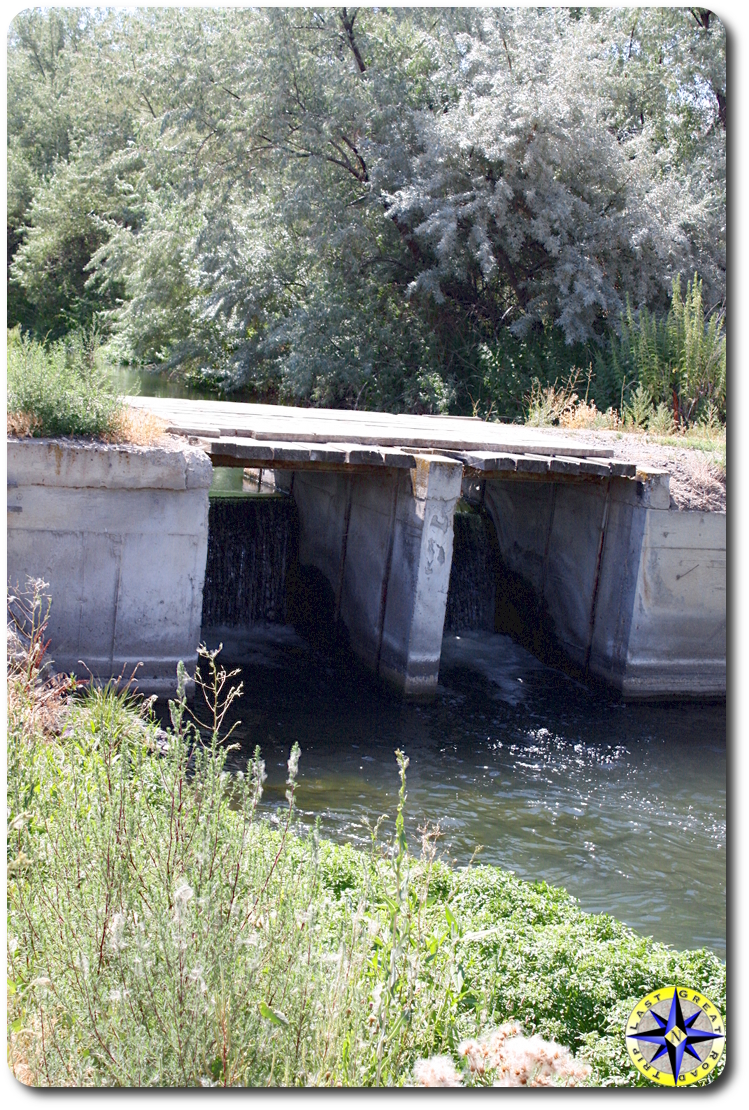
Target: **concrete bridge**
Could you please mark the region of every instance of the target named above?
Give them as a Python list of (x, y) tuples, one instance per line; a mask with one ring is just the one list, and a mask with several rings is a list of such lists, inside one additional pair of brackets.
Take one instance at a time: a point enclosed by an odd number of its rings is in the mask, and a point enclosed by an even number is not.
[(81, 660), (104, 681), (141, 663), (138, 680), (143, 691), (172, 694), (177, 658), (193, 663), (200, 634), (212, 465), (273, 470), (276, 486), (291, 494), (299, 511), (299, 562), (323, 573), (334, 594), (335, 617), (347, 627), (351, 645), (367, 665), (411, 698), (429, 697), (436, 689), (453, 546), (453, 515), (460, 496), (482, 506), (494, 521), (503, 574), (529, 592), (564, 655), (580, 669), (633, 697), (719, 696), (725, 693), (725, 515), (670, 510), (668, 474), (612, 459), (610, 450), (547, 431), (456, 417), (410, 416), (151, 398), (129, 398), (129, 404), (156, 412), (183, 443), (149, 448), (49, 440), (8, 441), (8, 575), (12, 585), (29, 575), (45, 578), (52, 594), (51, 652), (59, 668), (82, 673)]
[(366, 664), (410, 697), (429, 697), (436, 688), (452, 555), (453, 515), (460, 496), (483, 506), (493, 519), (504, 569), (527, 584), (546, 613), (560, 648), (577, 667), (634, 697), (725, 693), (725, 516), (670, 511), (668, 473), (613, 459), (611, 450), (544, 430), (457, 417), (411, 416), (216, 402), (129, 398), (131, 405), (147, 407), (165, 420), (169, 428), (206, 452), (215, 466), (273, 469), (277, 486), (293, 495), (300, 518), (300, 562), (320, 569), (334, 590), (336, 618), (346, 624), (352, 646)]

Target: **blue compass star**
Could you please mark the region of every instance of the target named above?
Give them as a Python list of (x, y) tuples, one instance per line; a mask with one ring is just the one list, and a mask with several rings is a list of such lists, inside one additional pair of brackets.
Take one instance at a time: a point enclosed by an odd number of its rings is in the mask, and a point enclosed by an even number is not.
[(701, 1058), (692, 1046), (698, 1043), (720, 1038), (722, 1034), (693, 1028), (694, 1022), (702, 1011), (698, 1010), (688, 1019), (684, 1020), (676, 987), (667, 1020), (661, 1017), (654, 1011), (650, 1009), (650, 1015), (657, 1023), (657, 1028), (645, 1033), (628, 1034), (628, 1039), (650, 1043), (660, 1046), (658, 1050), (650, 1060), (651, 1064), (667, 1053), (674, 1081), (677, 1082), (685, 1052), (699, 1062)]

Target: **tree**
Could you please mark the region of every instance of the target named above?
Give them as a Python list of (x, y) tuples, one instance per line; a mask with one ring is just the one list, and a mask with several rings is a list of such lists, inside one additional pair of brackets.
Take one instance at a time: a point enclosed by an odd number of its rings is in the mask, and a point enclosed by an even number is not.
[[(87, 209), (97, 236), (84, 237), (72, 268), (88, 276), (69, 293), (82, 312), (101, 308), (123, 356), (205, 371), (224, 387), (313, 403), (425, 409), (467, 406), (480, 347), (509, 333), (529, 341), (558, 330), (569, 343), (601, 344), (618, 324), (627, 299), (656, 313), (667, 312), (673, 279), (699, 273), (707, 304), (722, 300), (725, 289), (725, 32), (703, 9), (604, 10), (530, 9), (228, 9), (148, 10), (90, 18), (76, 64), (80, 76), (93, 64), (110, 76), (97, 84), (98, 105), (121, 105), (114, 142), (103, 141), (95, 109), (68, 129), (80, 137), (59, 168), (35, 185), (13, 274), (27, 295), (40, 299), (35, 276), (60, 266), (44, 216), (84, 178), (92, 184)], [(18, 40), (27, 70), (34, 54)]]

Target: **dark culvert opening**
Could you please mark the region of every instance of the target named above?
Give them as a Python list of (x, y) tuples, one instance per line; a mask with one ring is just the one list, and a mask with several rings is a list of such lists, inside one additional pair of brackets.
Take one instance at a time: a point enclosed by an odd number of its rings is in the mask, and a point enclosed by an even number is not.
[(562, 669), (579, 679), (583, 673), (572, 663), (559, 645), (546, 604), (541, 602), (531, 586), (505, 563), (502, 557), (493, 520), (483, 506), (476, 506), (461, 498), (454, 517), (453, 557), (446, 609), (445, 632), (487, 631), (505, 634), (544, 663)]
[(223, 640), (229, 653), (241, 651), (242, 634), (255, 624), (290, 625), (316, 650), (328, 654), (348, 648), (348, 637), (344, 626), (334, 620), (335, 599), (333, 591), (325, 576), (316, 568), (299, 565), (299, 514), (293, 498), (283, 493), (243, 493), (239, 490), (221, 491), (210, 497), (207, 556), (202, 615), (202, 634), (211, 647)]
[(225, 627), (238, 629), (262, 621), (285, 624), (288, 620), (288, 581), (290, 565), (296, 560), (298, 522), (293, 501), (281, 495), (256, 497), (240, 496), (210, 497), (208, 547), (203, 598), (202, 623), (204, 628)]

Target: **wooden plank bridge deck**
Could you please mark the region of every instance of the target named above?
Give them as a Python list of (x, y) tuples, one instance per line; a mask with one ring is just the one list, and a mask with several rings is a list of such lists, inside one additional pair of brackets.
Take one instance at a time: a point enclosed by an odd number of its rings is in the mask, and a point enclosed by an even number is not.
[(243, 403), (147, 397), (127, 397), (130, 406), (149, 410), (165, 421), (170, 432), (198, 441), (215, 465), (306, 470), (349, 470), (355, 468), (410, 468), (416, 466), (416, 455), (437, 454), (462, 463), (469, 473), (591, 478), (636, 477), (637, 465), (613, 459), (611, 448), (590, 445), (574, 438), (516, 424), (489, 423), (473, 417), (399, 415), (345, 410), (317, 409)]

